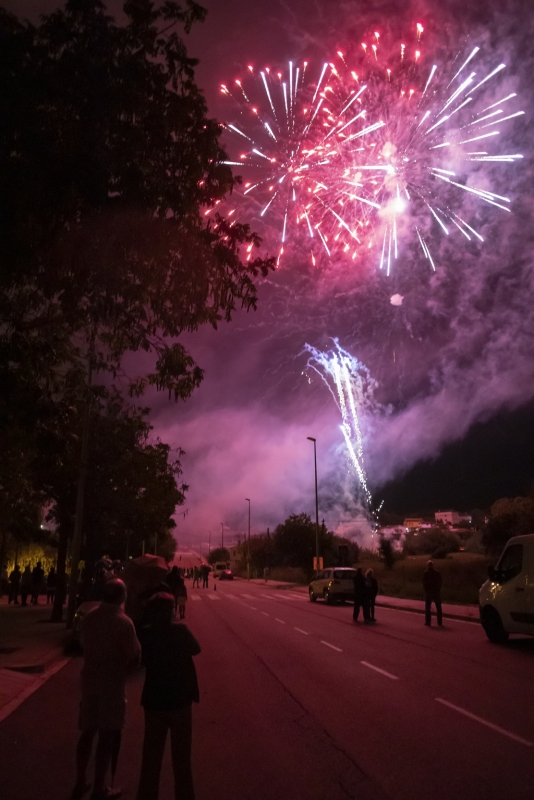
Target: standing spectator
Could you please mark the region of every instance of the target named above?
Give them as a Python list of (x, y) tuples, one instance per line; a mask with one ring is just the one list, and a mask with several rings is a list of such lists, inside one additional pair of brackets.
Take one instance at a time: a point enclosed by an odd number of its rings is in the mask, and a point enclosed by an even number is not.
[(185, 617), (185, 612), (187, 600), (187, 589), (183, 578), (180, 575), (180, 582), (178, 585), (175, 595), (175, 611), (177, 606), (179, 613), (179, 617), (182, 621)]
[(442, 579), (440, 573), (435, 570), (433, 563), (430, 559), (427, 563), (427, 568), (423, 575), (423, 587), (425, 595), (425, 625), (431, 626), (431, 606), (433, 602), (435, 603), (437, 620), (438, 626), (442, 626), (442, 616), (441, 593)]
[(195, 582), (197, 586), (199, 589), (200, 572), (199, 568), (196, 566), (194, 566), (193, 571), (193, 588), (195, 588)]
[(38, 604), (38, 598), (40, 593), (43, 588), (45, 574), (40, 561), (38, 561), (32, 572), (31, 588), (32, 602), (33, 606)]
[(9, 582), (7, 569), (7, 565), (3, 565), (0, 577), (0, 598), (5, 594), (9, 594), (9, 586), (10, 586)]
[(84, 653), (84, 663), (81, 673), (81, 696), (79, 726), (82, 732), (77, 747), (77, 780), (70, 799), (81, 798), (88, 788), (86, 784), (86, 772), (91, 753), (93, 740), (98, 732), (98, 741), (95, 758), (95, 777), (91, 800), (109, 800), (120, 796), (121, 790), (106, 787), (106, 779), (113, 752), (117, 752), (126, 711), (125, 682), (129, 670), (139, 663), (140, 647), (132, 620), (124, 614), (121, 607), (126, 597), (126, 586), (120, 579), (111, 579), (104, 586), (101, 604), (86, 615), (81, 625), (81, 637)]
[(208, 586), (208, 582), (209, 578), (210, 568), (207, 564), (203, 564), (201, 567), (202, 584), (203, 588), (209, 588)]
[(167, 576), (166, 581), (171, 591), (171, 593), (175, 599), (175, 611), (177, 607), (177, 591), (179, 587), (181, 581), (183, 584), (183, 579), (181, 578), (179, 570), (177, 566), (173, 566), (170, 572)]
[(360, 608), (363, 607), (363, 611), (364, 621), (368, 621), (369, 617), (369, 613), (366, 600), (365, 585), (365, 578), (361, 567), (357, 567), (353, 580), (354, 588), (354, 599), (353, 618), (356, 622), (359, 616)]
[(145, 726), (141, 772), (137, 800), (158, 800), (161, 765), (168, 731), (171, 737), (171, 751), (175, 785), (175, 800), (194, 800), (194, 793), (191, 762), (192, 728), (192, 702), (199, 702), (199, 692), (193, 656), (200, 654), (200, 646), (186, 626), (173, 621), (174, 598), (169, 594), (160, 593), (151, 598), (147, 606), (149, 625), (143, 633), (143, 660), (146, 667), (146, 675), (141, 702), (144, 708)]
[(366, 571), (365, 576), (366, 585), (365, 590), (367, 598), (369, 617), (371, 621), (375, 621), (375, 603), (378, 592), (378, 583), (374, 575), (374, 570), (371, 568)]
[(10, 587), (9, 591), (8, 604), (14, 601), (14, 604), (18, 604), (18, 597), (21, 578), (21, 573), (19, 565), (15, 563), (15, 566), (11, 573), (9, 577)]
[(32, 574), (31, 569), (29, 563), (25, 568), (20, 580), (20, 590), (22, 605), (25, 606), (27, 605), (27, 598), (31, 591), (32, 585)]
[(47, 577), (46, 584), (47, 604), (54, 602), (54, 598), (57, 585), (57, 575), (54, 567), (51, 567)]

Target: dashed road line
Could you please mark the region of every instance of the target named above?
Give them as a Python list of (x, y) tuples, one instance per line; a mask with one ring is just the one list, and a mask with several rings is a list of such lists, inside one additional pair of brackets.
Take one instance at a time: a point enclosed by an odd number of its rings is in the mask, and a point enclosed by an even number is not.
[(295, 630), (300, 633), (308, 636), (310, 633), (304, 630), (297, 627), (294, 627), (294, 631)]
[(252, 596), (248, 594), (240, 594), (241, 597), (245, 598), (251, 600), (249, 599), (254, 599), (254, 596)]
[(360, 663), (365, 666), (393, 680), (399, 680), (398, 676), (396, 676), (380, 668), (365, 661), (361, 661)]
[(263, 611), (262, 612), (261, 611), (262, 615), (269, 617), (270, 616), (267, 612)]
[(342, 649), (341, 649), (330, 643), (323, 640), (320, 640), (322, 644), (338, 652), (343, 652)]
[(199, 595), (193, 594), (192, 593), (191, 598), (192, 600), (196, 601), (201, 599)]
[(257, 608), (250, 605), (248, 607), (253, 610), (257, 610)]
[(207, 597), (211, 600), (220, 600), (220, 598), (216, 595), (208, 594)]
[(526, 740), (507, 730), (476, 715), (441, 698), (435, 698), (436, 701), (447, 707), (452, 709), (465, 716), (515, 741), (528, 747), (533, 747), (534, 743), (530, 741)]
[(282, 624), (286, 624), (285, 621), (282, 620), (278, 618), (275, 618), (275, 622), (276, 621)]

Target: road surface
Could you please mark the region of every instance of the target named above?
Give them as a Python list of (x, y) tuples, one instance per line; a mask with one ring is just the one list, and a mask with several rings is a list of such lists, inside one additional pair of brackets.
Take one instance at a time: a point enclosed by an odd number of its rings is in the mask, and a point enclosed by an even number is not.
[[(443, 628), (425, 628), (420, 614), (377, 608), (377, 625), (353, 624), (351, 606), (332, 607), (308, 602), (306, 595), (290, 590), (282, 591), (242, 581), (210, 583), (210, 589), (190, 589), (186, 621), (204, 649), (196, 660), (202, 699), (195, 711), (194, 770), (198, 800), (341, 800), (347, 798), (366, 800), (532, 800), (534, 793), (534, 639), (513, 639), (507, 647), (492, 646), (474, 623), (446, 620)], [(76, 738), (77, 684), (81, 659), (74, 659), (0, 725), (0, 796), (9, 800), (67, 798), (74, 778), (74, 745)], [(142, 734), (142, 717), (139, 705), (141, 673), (129, 683), (129, 714), (117, 780), (127, 798), (135, 798)], [(172, 797), (170, 769), (167, 761), (162, 782), (161, 800)]]

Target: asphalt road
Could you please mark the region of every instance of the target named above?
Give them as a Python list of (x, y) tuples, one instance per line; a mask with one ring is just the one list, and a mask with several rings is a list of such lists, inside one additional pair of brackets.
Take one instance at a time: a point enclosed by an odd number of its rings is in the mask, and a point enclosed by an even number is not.
[[(209, 590), (190, 590), (186, 621), (204, 649), (196, 660), (202, 699), (195, 711), (194, 770), (198, 800), (341, 800), (348, 797), (366, 800), (531, 800), (534, 796), (534, 639), (513, 639), (507, 647), (492, 646), (474, 623), (447, 620), (443, 628), (425, 628), (421, 615), (378, 608), (376, 626), (352, 622), (352, 608), (311, 604), (305, 595), (241, 582), (218, 583), (216, 592), (211, 581)], [(66, 799), (73, 781), (79, 659), (74, 659), (0, 725), (0, 797), (5, 800)], [(134, 676), (129, 687), (130, 708), (117, 779), (127, 798), (135, 798), (142, 734), (142, 718), (139, 702), (142, 674)], [(164, 766), (161, 800), (173, 797), (169, 763)]]

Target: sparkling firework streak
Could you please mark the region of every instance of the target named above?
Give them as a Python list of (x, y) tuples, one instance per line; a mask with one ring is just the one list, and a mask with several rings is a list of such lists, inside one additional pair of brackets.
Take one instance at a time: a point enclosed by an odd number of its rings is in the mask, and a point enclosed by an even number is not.
[(373, 404), (373, 392), (375, 383), (366, 367), (341, 347), (337, 339), (333, 339), (336, 350), (325, 352), (320, 351), (306, 343), (305, 350), (311, 354), (306, 365), (319, 375), (328, 388), (340, 412), (342, 420), (341, 427), (349, 460), (356, 473), (368, 511), (372, 512), (372, 497), (368, 486), (364, 462), (362, 433), (360, 419), (362, 412)]
[(279, 263), (288, 237), (298, 240), (298, 227), (306, 236), (312, 264), (321, 254), (337, 259), (342, 255), (353, 259), (367, 251), (375, 251), (379, 269), (390, 275), (406, 239), (416, 240), (432, 271), (437, 267), (430, 249), (438, 234), (459, 236), (475, 243), (484, 241), (472, 216), (476, 213), (466, 201), (467, 196), (509, 213), (511, 199), (488, 189), (488, 176), (480, 171), (490, 164), (511, 164), (522, 158), (521, 154), (490, 151), (511, 120), (525, 113), (514, 109), (515, 92), (498, 98), (498, 81), (506, 66), (483, 67), (481, 48), (475, 46), (441, 67), (424, 52), (424, 26), (416, 23), (413, 43), (387, 48), (378, 29), (349, 54), (338, 51), (335, 59), (316, 68), (290, 61), (286, 72), (249, 69), (246, 77), (220, 89), (235, 100), (240, 119), (225, 126), (243, 148), (238, 160), (226, 162), (241, 167), (245, 178), (243, 195), (256, 199), (261, 211), (280, 232)]

